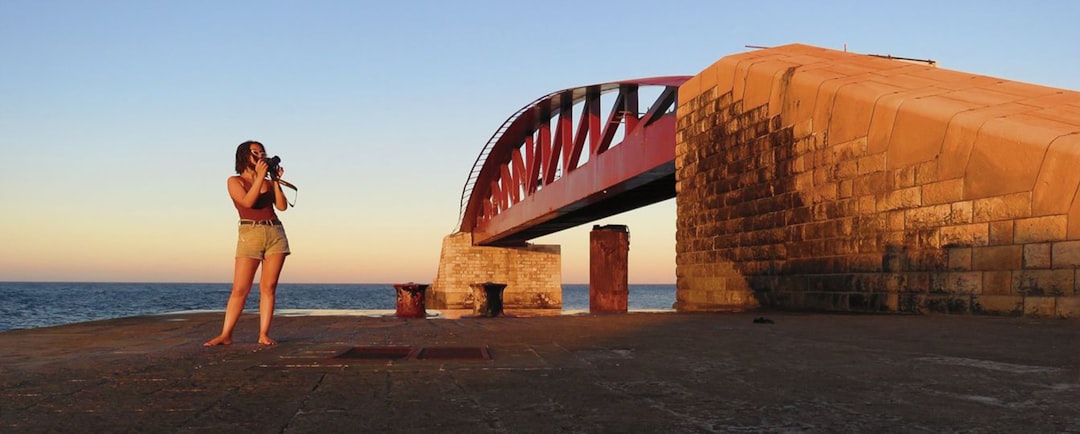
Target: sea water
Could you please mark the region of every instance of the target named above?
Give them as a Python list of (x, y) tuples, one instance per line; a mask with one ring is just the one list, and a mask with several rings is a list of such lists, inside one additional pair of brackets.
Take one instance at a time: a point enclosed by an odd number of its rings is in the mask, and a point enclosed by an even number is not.
[[(231, 289), (228, 283), (94, 283), (29, 282), (0, 282), (0, 331), (51, 326), (93, 320), (200, 310), (223, 311)], [(276, 309), (351, 310), (394, 310), (396, 301), (396, 292), (391, 284), (299, 284), (283, 283), (277, 288)], [(629, 310), (671, 309), (675, 298), (675, 285), (629, 285)], [(584, 284), (565, 284), (563, 288), (563, 311), (588, 310), (588, 286)], [(248, 298), (245, 310), (255, 312), (258, 308), (258, 289), (254, 288)]]

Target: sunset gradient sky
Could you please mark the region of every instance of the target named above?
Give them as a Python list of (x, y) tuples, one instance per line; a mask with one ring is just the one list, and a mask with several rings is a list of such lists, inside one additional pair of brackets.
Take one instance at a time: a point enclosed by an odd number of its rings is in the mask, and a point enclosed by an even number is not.
[[(435, 275), (442, 238), (454, 231), (461, 191), (472, 163), (491, 134), (514, 111), (549, 92), (581, 85), (660, 75), (694, 75), (724, 56), (748, 50), (745, 45), (772, 46), (795, 42), (863, 53), (934, 59), (940, 67), (1070, 89), (1080, 89), (1079, 5), (1063, 1), (747, 2), (703, 1), (384, 1), (103, 1), (1, 0), (0, 13), (0, 281), (138, 281), (225, 282), (231, 280), (236, 214), (225, 189), (236, 145), (249, 138), (264, 142), (270, 155), (281, 155), (288, 179), (300, 188), (296, 207), (282, 214), (294, 253), (286, 263), (282, 282), (430, 282)], [(628, 225), (631, 231), (630, 276), (631, 283), (674, 283), (675, 204), (672, 200), (595, 223)], [(563, 246), (563, 282), (580, 283), (588, 280), (588, 230), (589, 224), (533, 241)]]

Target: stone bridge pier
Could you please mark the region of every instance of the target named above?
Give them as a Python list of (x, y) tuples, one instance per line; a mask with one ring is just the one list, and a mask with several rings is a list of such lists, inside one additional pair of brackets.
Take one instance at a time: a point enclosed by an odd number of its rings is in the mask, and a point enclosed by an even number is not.
[(678, 94), (676, 146), (677, 227), (676, 248), (678, 311), (742, 310), (761, 305), (793, 309), (886, 312), (974, 312), (1060, 316), (1080, 315), (1077, 272), (1080, 256), (1080, 93), (943, 69), (930, 65), (795, 44), (725, 57), (682, 85)]
[(503, 307), (507, 309), (562, 309), (561, 266), (561, 248), (557, 245), (539, 245), (529, 244), (519, 247), (504, 247), (474, 246), (471, 232), (457, 232), (444, 238), (436, 277), (426, 297), (427, 308), (436, 309), (473, 309), (472, 283), (497, 282), (507, 284), (503, 296)]

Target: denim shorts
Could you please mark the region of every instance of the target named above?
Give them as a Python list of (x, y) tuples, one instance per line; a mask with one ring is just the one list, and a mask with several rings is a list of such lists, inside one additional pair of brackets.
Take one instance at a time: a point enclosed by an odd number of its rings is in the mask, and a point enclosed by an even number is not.
[(236, 257), (248, 257), (263, 260), (266, 255), (279, 254), (290, 255), (289, 243), (282, 225), (259, 225), (241, 224), (238, 228), (238, 239), (236, 253)]

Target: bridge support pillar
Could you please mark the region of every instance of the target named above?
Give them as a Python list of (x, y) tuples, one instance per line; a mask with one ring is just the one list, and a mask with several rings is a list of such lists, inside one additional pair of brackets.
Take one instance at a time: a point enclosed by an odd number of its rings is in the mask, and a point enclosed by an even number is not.
[(426, 297), (426, 307), (430, 309), (473, 310), (475, 302), (471, 285), (481, 282), (498, 282), (507, 284), (503, 295), (503, 308), (507, 310), (518, 309), (562, 309), (561, 268), (561, 247), (557, 245), (539, 245), (529, 244), (519, 247), (501, 247), (473, 246), (472, 233), (460, 232), (444, 237), (437, 275)]
[(599, 313), (628, 312), (628, 267), (629, 233), (626, 225), (610, 225), (602, 226), (596, 225), (590, 233), (590, 269), (589, 292), (590, 312)]

